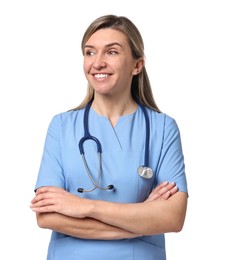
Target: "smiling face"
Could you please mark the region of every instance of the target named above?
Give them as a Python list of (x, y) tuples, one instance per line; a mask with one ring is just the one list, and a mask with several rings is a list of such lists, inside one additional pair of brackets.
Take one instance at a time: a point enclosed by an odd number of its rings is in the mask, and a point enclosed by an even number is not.
[(103, 95), (112, 95), (119, 96), (130, 95), (131, 82), (134, 75), (138, 74), (142, 68), (143, 63), (142, 59), (137, 60), (132, 57), (131, 49), (129, 45), (125, 34), (117, 30), (106, 28), (108, 29), (101, 29), (95, 32), (88, 40), (85, 45), (84, 50), (84, 62), (83, 66), (85, 75), (88, 81), (95, 91), (95, 93)]

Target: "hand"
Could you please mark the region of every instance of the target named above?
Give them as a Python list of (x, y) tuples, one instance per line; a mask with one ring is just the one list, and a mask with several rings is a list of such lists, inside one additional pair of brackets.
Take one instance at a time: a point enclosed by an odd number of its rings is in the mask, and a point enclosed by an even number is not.
[(157, 186), (157, 187), (153, 189), (149, 196), (145, 201), (146, 202), (148, 202), (156, 200), (166, 200), (173, 195), (178, 191), (178, 187), (176, 186), (174, 182), (170, 183), (166, 181)]
[(72, 217), (82, 218), (85, 217), (85, 212), (87, 205), (85, 202), (86, 200), (79, 197), (64, 190), (64, 189), (57, 187), (41, 187), (36, 191), (36, 195), (32, 201), (31, 202), (31, 206), (30, 206), (33, 211), (42, 213), (45, 212), (55, 212)]

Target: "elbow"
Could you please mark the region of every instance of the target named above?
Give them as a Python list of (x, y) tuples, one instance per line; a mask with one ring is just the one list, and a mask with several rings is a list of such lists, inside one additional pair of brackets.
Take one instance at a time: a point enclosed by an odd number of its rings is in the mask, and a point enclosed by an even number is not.
[(176, 233), (178, 233), (182, 231), (183, 227), (183, 223), (177, 223), (173, 229), (172, 231)]
[(172, 209), (170, 217), (171, 228), (171, 232), (175, 232), (177, 233), (181, 231), (182, 231), (185, 221), (187, 208), (187, 204), (186, 195), (182, 193), (181, 194), (184, 198), (181, 204), (183, 206), (179, 207), (181, 208), (177, 207), (178, 210), (174, 210), (174, 208)]
[(183, 227), (183, 223), (179, 223), (178, 222), (174, 223), (170, 223), (162, 224), (164, 223), (159, 224), (154, 227), (147, 228), (143, 230), (140, 229), (139, 232), (137, 232), (138, 235), (143, 236), (156, 235), (168, 233), (178, 233), (182, 231)]
[(37, 213), (36, 216), (37, 223), (38, 227), (45, 229), (48, 228), (48, 214), (42, 213)]
[(173, 232), (178, 233), (182, 231), (184, 225), (185, 217), (186, 216), (179, 216), (178, 218), (174, 218), (174, 220), (171, 226), (171, 232)]
[(171, 216), (169, 218), (168, 215), (166, 217), (162, 217), (160, 220), (158, 217), (156, 221), (152, 221), (145, 225), (139, 224), (141, 225), (137, 226), (137, 230), (133, 231), (131, 232), (133, 232), (141, 236), (141, 235), (145, 236), (162, 234), (169, 233), (178, 233), (182, 231), (184, 224), (185, 219), (185, 215), (181, 214), (171, 214)]

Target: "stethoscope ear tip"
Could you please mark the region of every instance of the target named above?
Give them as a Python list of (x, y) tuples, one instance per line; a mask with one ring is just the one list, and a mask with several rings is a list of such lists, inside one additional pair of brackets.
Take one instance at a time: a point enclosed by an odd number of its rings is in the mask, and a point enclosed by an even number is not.
[(109, 185), (107, 186), (108, 190), (110, 190), (114, 189), (114, 185)]
[(79, 193), (83, 193), (84, 189), (82, 188), (78, 188), (77, 190)]

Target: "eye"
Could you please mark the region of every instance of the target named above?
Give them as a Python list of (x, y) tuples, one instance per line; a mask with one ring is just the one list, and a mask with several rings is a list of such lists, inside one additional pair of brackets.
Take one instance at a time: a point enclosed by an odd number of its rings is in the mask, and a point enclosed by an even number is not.
[(117, 55), (118, 53), (118, 51), (114, 50), (109, 50), (108, 53), (110, 55)]
[(95, 52), (92, 50), (86, 50), (85, 52), (85, 56), (91, 56), (95, 55)]

